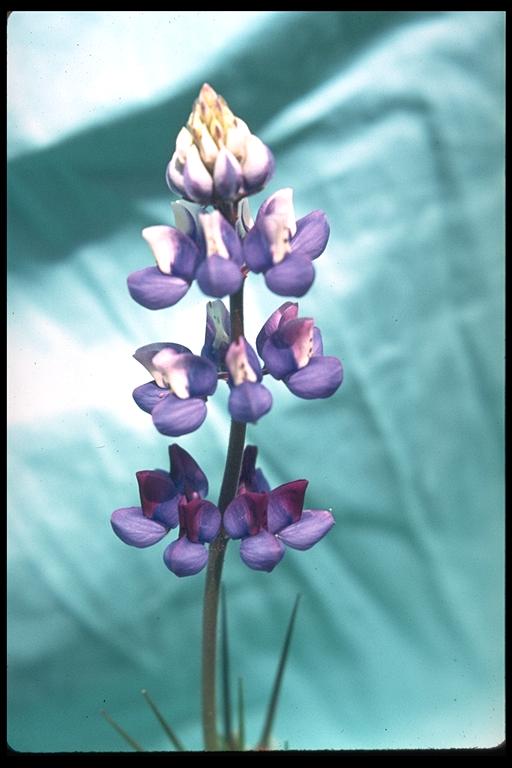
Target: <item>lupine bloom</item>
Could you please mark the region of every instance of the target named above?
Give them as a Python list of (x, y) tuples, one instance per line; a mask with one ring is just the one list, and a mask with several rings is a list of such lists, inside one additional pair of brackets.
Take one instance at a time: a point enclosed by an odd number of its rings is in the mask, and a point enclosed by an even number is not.
[(266, 322), (258, 335), (256, 342), (258, 353), (264, 361), (267, 370), (275, 379), (282, 379), (290, 391), (301, 398), (310, 399), (331, 397), (343, 381), (343, 368), (339, 359), (332, 356), (324, 356), (320, 330), (315, 326), (313, 318), (298, 318), (298, 303), (286, 302), (274, 312)]
[(149, 309), (160, 309), (173, 306), (185, 295), (195, 278), (205, 295), (220, 297), (233, 294), (240, 288), (243, 278), (241, 270), (243, 255), (240, 239), (237, 233), (219, 211), (209, 213), (201, 212), (200, 206), (180, 201), (172, 203), (176, 226), (158, 225), (145, 228), (141, 233), (150, 246), (157, 266), (147, 267), (130, 274), (127, 281), (130, 294), (136, 302)]
[(209, 359), (216, 367), (219, 372), (225, 370), (225, 356), (230, 343), (231, 325), (229, 312), (221, 300), (216, 300), (207, 304), (207, 314), (205, 336), (205, 341), (201, 351), (201, 355)]
[(136, 473), (139, 489), (141, 506), (117, 509), (111, 515), (111, 525), (117, 536), (126, 544), (140, 548), (148, 547), (158, 542), (173, 528), (180, 524), (179, 538), (165, 549), (164, 563), (178, 576), (190, 575), (201, 570), (207, 561), (207, 552), (203, 544), (212, 540), (220, 529), (221, 516), (216, 506), (204, 499), (208, 492), (208, 481), (200, 467), (188, 453), (174, 443), (169, 448), (171, 471), (155, 470), (145, 470)]
[(163, 435), (178, 436), (195, 431), (203, 422), (207, 416), (206, 398), (215, 391), (217, 384), (217, 370), (211, 361), (203, 357), (192, 354), (188, 348), (175, 343), (154, 343), (139, 348), (133, 356), (152, 374), (154, 380), (136, 388), (133, 393), (133, 398), (140, 408), (151, 415), (155, 426)]
[(235, 421), (244, 422), (255, 422), (262, 416), (270, 410), (272, 403), (272, 396), (270, 392), (261, 382), (263, 374), (259, 360), (253, 349), (242, 335), (238, 340), (232, 342), (226, 353), (225, 360), (229, 375), (228, 383), (231, 389), (228, 404), (230, 414)]
[(249, 268), (256, 273), (264, 273), (266, 285), (277, 295), (302, 297), (313, 283), (315, 274), (312, 262), (324, 251), (329, 237), (329, 227), (325, 214), (319, 210), (314, 211), (296, 221), (293, 205), (293, 189), (285, 188), (273, 194), (260, 207), (253, 227), (250, 229), (250, 221), (247, 216), (243, 227), (249, 230), (243, 242), (245, 259)]
[(270, 150), (259, 138), (252, 134), (244, 121), (234, 115), (223, 98), (206, 82), (201, 89), (185, 127), (181, 129), (177, 137), (175, 150), (166, 170), (167, 184), (172, 191), (190, 200), (206, 205), (211, 204), (219, 206), (224, 202), (232, 202), (263, 189), (274, 171), (274, 161)]
[(307, 550), (320, 540), (332, 527), (335, 521), (330, 511), (322, 509), (303, 509), (304, 497), (308, 481), (303, 479), (290, 482), (270, 490), (263, 474), (255, 468), (257, 449), (249, 445), (245, 452), (238, 495), (226, 508), (223, 519), (224, 529), (232, 539), (242, 539), (240, 550), (241, 559), (251, 568), (270, 572), (281, 560), (285, 553), (285, 545), (298, 550)]

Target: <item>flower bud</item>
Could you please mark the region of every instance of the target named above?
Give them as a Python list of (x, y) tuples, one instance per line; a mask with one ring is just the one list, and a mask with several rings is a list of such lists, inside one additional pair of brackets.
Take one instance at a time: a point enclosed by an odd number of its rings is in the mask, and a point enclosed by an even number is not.
[(234, 115), (223, 98), (206, 82), (202, 87), (186, 125), (178, 133), (175, 150), (167, 167), (166, 181), (172, 191), (192, 201), (205, 205), (226, 202), (235, 202), (248, 195), (260, 191), (266, 184), (273, 173), (274, 161), (270, 150), (258, 137), (252, 134), (244, 121)]

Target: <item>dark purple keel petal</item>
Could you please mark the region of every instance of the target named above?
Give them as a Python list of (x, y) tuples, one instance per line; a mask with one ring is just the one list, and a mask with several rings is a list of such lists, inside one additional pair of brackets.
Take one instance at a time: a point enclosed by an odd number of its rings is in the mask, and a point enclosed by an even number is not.
[(271, 409), (272, 403), (272, 396), (269, 390), (262, 384), (255, 382), (245, 382), (231, 389), (228, 405), (231, 416), (235, 421), (246, 423), (254, 423)]
[[(171, 512), (171, 522), (167, 523), (165, 518), (168, 512), (167, 508), (161, 510), (162, 505), (174, 501), (177, 496), (177, 490), (170, 474), (160, 471), (143, 470), (136, 472), (136, 475), (143, 512), (146, 517), (156, 519), (170, 527), (177, 525), (177, 498), (174, 504), (169, 509)], [(164, 515), (164, 520), (158, 515), (159, 511), (162, 511)], [(175, 507), (175, 515), (172, 517), (172, 507)]]
[(196, 277), (200, 288), (206, 295), (219, 298), (236, 293), (241, 286), (243, 279), (240, 266), (230, 259), (226, 259), (220, 256), (215, 255), (205, 259), (199, 266)]
[(315, 544), (324, 536), (325, 536), (335, 523), (333, 516), (328, 510), (304, 510), (301, 519), (280, 531), (277, 535), (286, 545), (299, 550), (307, 550)]
[(165, 549), (163, 557), (165, 565), (177, 576), (182, 577), (196, 574), (203, 569), (207, 562), (208, 558), (208, 552), (203, 544), (190, 542), (185, 535), (172, 543)]
[(148, 267), (129, 275), (127, 281), (129, 293), (135, 301), (146, 308), (154, 310), (170, 307), (174, 305), (185, 295), (189, 288), (189, 283), (180, 278), (163, 274), (157, 267)]
[(132, 394), (133, 398), (138, 406), (147, 413), (152, 413), (153, 408), (164, 400), (169, 396), (169, 390), (158, 387), (154, 382), (150, 382), (137, 387)]
[(154, 407), (151, 413), (154, 425), (160, 433), (169, 436), (177, 437), (194, 431), (202, 424), (206, 417), (207, 411), (205, 402), (200, 398), (180, 399), (170, 393), (167, 398)]
[(312, 357), (307, 366), (285, 378), (285, 383), (292, 393), (299, 397), (306, 399), (327, 398), (334, 394), (343, 381), (343, 368), (339, 359), (331, 356)]
[(250, 514), (249, 506), (245, 495), (238, 495), (227, 507), (223, 516), (223, 524), (224, 528), (230, 537), (234, 539), (240, 539), (249, 534)]
[(239, 490), (260, 493), (265, 493), (270, 491), (270, 486), (261, 469), (256, 468), (256, 459), (258, 450), (256, 446), (247, 445), (244, 450), (242, 465), (239, 482)]
[(198, 493), (203, 499), (208, 493), (208, 481), (206, 476), (192, 456), (178, 445), (174, 442), (169, 448), (170, 467), (171, 467), (170, 475), (176, 487), (181, 494), (185, 494), (186, 491)]
[(257, 534), (244, 539), (241, 544), (240, 551), (241, 558), (246, 565), (255, 570), (260, 570), (271, 572), (276, 565), (280, 562), (285, 553), (285, 549), (282, 543), (273, 535), (267, 531), (264, 530)]
[(310, 259), (315, 259), (324, 251), (328, 241), (330, 232), (330, 228), (324, 211), (316, 210), (297, 221), (297, 230), (291, 244), (292, 254), (299, 254)]
[(302, 513), (305, 493), (308, 483), (306, 479), (301, 479), (283, 484), (272, 490), (269, 496), (267, 515), (267, 524), (268, 530), (272, 533), (277, 533), (290, 524), (299, 520)]
[(268, 242), (265, 236), (258, 226), (255, 226), (247, 235), (243, 241), (244, 256), (247, 265), (253, 272), (257, 273), (264, 272), (272, 266), (272, 257)]
[(236, 198), (242, 181), (242, 173), (240, 165), (235, 156), (228, 150), (224, 147), (222, 147), (216, 159), (214, 169), (214, 187), (216, 196), (230, 200)]
[(262, 358), (269, 373), (278, 380), (282, 379), (297, 370), (297, 364), (291, 348), (287, 346), (277, 346), (274, 342), (274, 338), (270, 338), (263, 346), (261, 353)]
[(128, 508), (122, 508), (114, 511), (111, 517), (111, 526), (118, 537), (126, 544), (140, 548), (144, 548), (153, 545), (162, 539), (168, 532), (168, 528), (155, 520), (145, 517), (140, 507), (132, 507)]
[(268, 270), (265, 274), (265, 281), (269, 289), (279, 295), (301, 297), (307, 292), (313, 283), (315, 274), (313, 266), (310, 259), (306, 257), (292, 254), (276, 265)]

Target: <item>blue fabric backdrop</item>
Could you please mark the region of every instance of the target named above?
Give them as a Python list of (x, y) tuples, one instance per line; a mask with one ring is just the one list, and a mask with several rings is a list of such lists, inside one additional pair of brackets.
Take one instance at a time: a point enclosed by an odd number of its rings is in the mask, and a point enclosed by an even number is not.
[[(343, 359), (347, 379), (331, 401), (301, 402), (277, 382), (270, 383), (276, 404), (271, 414), (249, 430), (249, 441), (260, 445), (262, 465), (272, 485), (303, 476), (310, 478), (307, 505), (332, 507), (338, 523), (329, 536), (310, 553), (290, 552), (271, 576), (249, 571), (231, 544), (225, 570), (232, 627), (232, 672), (246, 680), (249, 737), (257, 738), (287, 617), (297, 591), (303, 598), (275, 731), (276, 743), (294, 748), (365, 748), (490, 746), (503, 740), (503, 554), (504, 14), (499, 12), (13, 12), (8, 23), (9, 65), (9, 744), (18, 751), (128, 750), (97, 713), (103, 706), (149, 750), (166, 749), (166, 739), (139, 694), (146, 687), (191, 748), (201, 748), (199, 721), (200, 623), (203, 575), (179, 581), (162, 566), (160, 545), (143, 552), (128, 548), (112, 535), (108, 518), (113, 508), (137, 503), (135, 470), (165, 466), (168, 442), (132, 402), (131, 390), (148, 378), (130, 355), (138, 346), (164, 338), (201, 349), (205, 299), (196, 288), (173, 310), (151, 313), (129, 300), (124, 277), (151, 262), (140, 228), (172, 221), (163, 174), (174, 140), (203, 81), (210, 82), (273, 150), (277, 164), (276, 175), (264, 194), (292, 185), (298, 217), (322, 207), (331, 221), (331, 242), (318, 263), (316, 284), (299, 305), (323, 329), (326, 351)], [(209, 403), (209, 416), (202, 429), (180, 441), (208, 472), (214, 499), (219, 488), (227, 436), (226, 393), (220, 390)], [(280, 301), (253, 275), (246, 289), (249, 339)]]

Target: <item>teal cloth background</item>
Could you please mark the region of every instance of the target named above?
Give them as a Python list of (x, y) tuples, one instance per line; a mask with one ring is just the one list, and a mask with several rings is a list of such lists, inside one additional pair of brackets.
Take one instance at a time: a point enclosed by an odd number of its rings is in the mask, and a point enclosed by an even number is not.
[[(157, 340), (180, 341), (199, 351), (203, 339), (205, 298), (196, 287), (172, 310), (151, 313), (129, 300), (124, 277), (152, 261), (139, 232), (146, 225), (172, 222), (163, 175), (175, 138), (203, 81), (208, 81), (271, 147), (278, 162), (275, 177), (256, 203), (283, 186), (293, 186), (297, 216), (322, 207), (331, 221), (331, 240), (317, 264), (317, 281), (299, 306), (322, 327), (327, 352), (341, 357), (347, 370), (344, 385), (330, 401), (296, 400), (278, 381), (269, 384), (276, 400), (272, 414), (249, 428), (248, 440), (260, 446), (260, 463), (272, 485), (308, 476), (308, 506), (331, 506), (338, 522), (331, 534), (310, 553), (290, 552), (272, 575), (254, 573), (241, 564), (236, 543), (229, 547), (225, 572), (231, 621), (232, 673), (246, 680), (249, 737), (257, 739), (287, 618), (297, 591), (303, 598), (275, 729), (276, 742), (300, 749), (491, 746), (504, 739), (503, 646), (504, 70), (504, 13), (498, 12), (74, 12), (14, 12), (9, 20), (9, 551), (9, 744), (19, 751), (128, 750), (97, 712), (103, 707), (149, 750), (166, 749), (166, 740), (139, 693), (145, 686), (192, 749), (201, 748), (199, 688), (200, 616), (204, 576), (178, 580), (160, 562), (165, 542), (142, 552), (126, 547), (110, 531), (111, 510), (137, 503), (135, 470), (166, 466), (167, 441), (132, 402), (131, 390), (148, 378), (130, 355), (138, 346)], [(215, 500), (222, 471), (227, 435), (226, 392), (221, 388), (209, 404), (209, 418), (199, 431), (179, 441), (207, 471)], [(247, 336), (252, 339), (280, 299), (266, 290), (261, 277), (251, 276), (247, 286)]]

